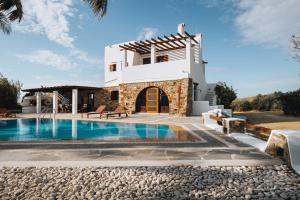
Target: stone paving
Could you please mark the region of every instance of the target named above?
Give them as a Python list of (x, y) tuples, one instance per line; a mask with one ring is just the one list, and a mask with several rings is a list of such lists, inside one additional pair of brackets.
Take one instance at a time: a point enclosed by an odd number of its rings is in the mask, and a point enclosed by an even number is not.
[(213, 167), (174, 166), (164, 167), (118, 167), (114, 168), (90, 167), (79, 168), (75, 167), (70, 168), (64, 167), (47, 167), (39, 168), (31, 167), (27, 168), (9, 167), (0, 168), (0, 199), (6, 200), (15, 199), (45, 199), (56, 200), (69, 199), (73, 200), (82, 199), (94, 200), (99, 199), (107, 200), (124, 199), (128, 200), (135, 199), (149, 200), (164, 199), (176, 200), (183, 199), (226, 199), (230, 200), (241, 199), (289, 199), (293, 200), (300, 199), (300, 177), (294, 173), (285, 165), (276, 165), (274, 166), (263, 166)]
[[(164, 162), (169, 163), (184, 164), (196, 163), (204, 165), (220, 164), (229, 165), (237, 165), (245, 163), (250, 163), (259, 165), (264, 164), (280, 164), (281, 161), (273, 158), (266, 154), (254, 148), (225, 135), (219, 133), (208, 129), (203, 126), (201, 117), (181, 117), (166, 115), (137, 114), (126, 118), (114, 118), (107, 120), (94, 117), (88, 120), (109, 121), (131, 123), (164, 124), (183, 126), (185, 129), (201, 138), (200, 141), (188, 142), (98, 142), (93, 141), (69, 142), (64, 141), (60, 142), (32, 142), (24, 143), (0, 142), (0, 165), (5, 166), (5, 163), (11, 162), (11, 166), (15, 162), (21, 161), (25, 162), (44, 161), (59, 161), (63, 166), (63, 161), (80, 161), (85, 162), (94, 161), (97, 166), (96, 162), (109, 161), (108, 164), (114, 161), (127, 161), (126, 166), (129, 162), (140, 161), (146, 165), (150, 161), (159, 161), (157, 165), (162, 165)], [(74, 118), (74, 116), (67, 114), (60, 114), (55, 116), (58, 119)], [(87, 120), (85, 115), (78, 114), (75, 118)], [(36, 115), (22, 115), (18, 117), (23, 117), (27, 118), (36, 117)]]
[[(200, 141), (196, 142), (140, 143), (125, 143), (81, 142), (77, 143), (69, 142), (36, 143), (18, 144), (0, 143), (0, 199), (77, 199), (150, 199), (245, 199), (300, 199), (300, 177), (280, 161), (252, 147), (242, 143), (228, 136), (206, 128), (202, 125), (200, 117), (188, 117), (184, 118), (165, 115), (134, 115), (124, 119), (110, 119), (109, 121), (132, 123), (170, 124), (183, 126), (187, 130), (200, 137)], [(71, 118), (71, 115), (58, 115), (57, 118)], [(36, 117), (33, 115), (23, 115), (20, 117)], [(82, 118), (79, 114), (76, 118)], [(100, 120), (95, 118), (90, 120)]]

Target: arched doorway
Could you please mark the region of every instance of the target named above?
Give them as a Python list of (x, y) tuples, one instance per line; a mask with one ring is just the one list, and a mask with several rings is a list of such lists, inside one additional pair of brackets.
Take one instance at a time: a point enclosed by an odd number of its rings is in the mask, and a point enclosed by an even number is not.
[(136, 112), (159, 113), (169, 113), (169, 101), (167, 96), (164, 91), (157, 87), (148, 87), (141, 91), (138, 96), (136, 102)]

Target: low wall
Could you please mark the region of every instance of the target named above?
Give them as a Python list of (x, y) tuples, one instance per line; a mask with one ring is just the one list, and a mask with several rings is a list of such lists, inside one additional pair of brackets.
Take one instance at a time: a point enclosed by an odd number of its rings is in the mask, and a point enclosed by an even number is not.
[(203, 115), (201, 114), (207, 112), (208, 112), (208, 111), (216, 109), (222, 109), (223, 111), (224, 107), (223, 105), (210, 106), (209, 103), (209, 101), (193, 101), (193, 106), (192, 106), (193, 108), (192, 115), (197, 116)]

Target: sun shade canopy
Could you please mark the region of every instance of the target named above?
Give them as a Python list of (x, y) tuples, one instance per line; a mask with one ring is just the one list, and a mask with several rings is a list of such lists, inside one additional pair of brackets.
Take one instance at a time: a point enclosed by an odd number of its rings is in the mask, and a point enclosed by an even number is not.
[(84, 90), (91, 90), (102, 89), (97, 87), (81, 86), (70, 86), (64, 85), (66, 86), (58, 86), (48, 87), (44, 87), (28, 89), (24, 89), (21, 91), (26, 92), (45, 92), (62, 91), (69, 91), (73, 89)]

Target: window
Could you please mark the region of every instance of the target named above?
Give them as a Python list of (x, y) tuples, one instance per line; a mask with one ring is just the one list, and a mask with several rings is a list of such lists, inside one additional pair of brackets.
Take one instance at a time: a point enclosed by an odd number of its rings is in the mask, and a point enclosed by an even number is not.
[(168, 55), (160, 55), (162, 56), (157, 56), (156, 59), (157, 64), (158, 63), (163, 62), (167, 62), (168, 60)]
[(151, 58), (149, 57), (145, 58), (143, 58), (143, 64), (150, 64), (151, 62)]
[(109, 67), (109, 71), (112, 72), (117, 70), (117, 65), (115, 64), (110, 64)]
[(119, 100), (119, 91), (111, 91), (111, 100)]

